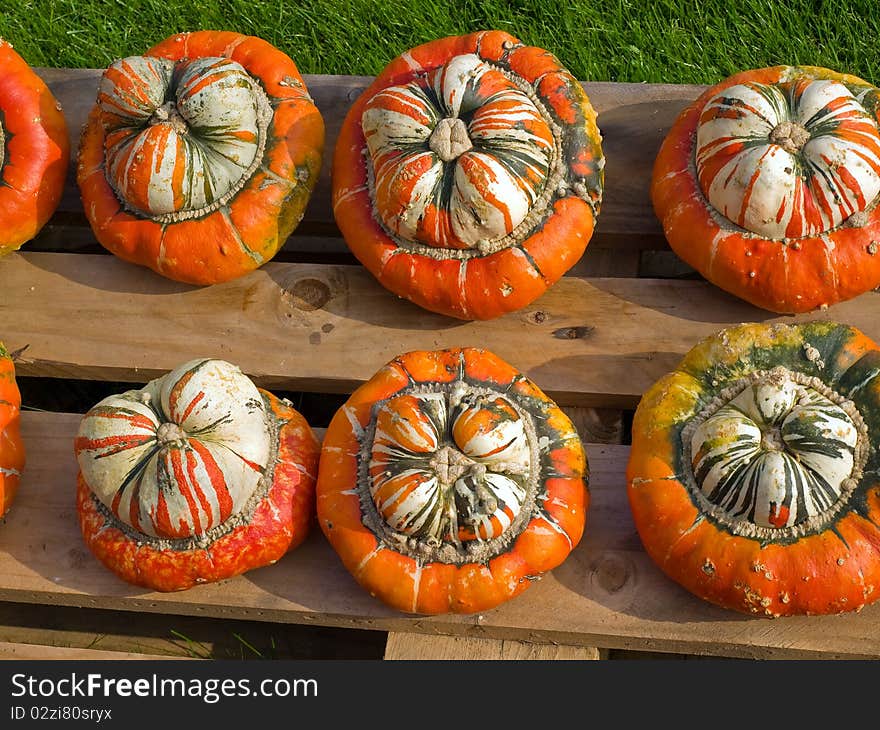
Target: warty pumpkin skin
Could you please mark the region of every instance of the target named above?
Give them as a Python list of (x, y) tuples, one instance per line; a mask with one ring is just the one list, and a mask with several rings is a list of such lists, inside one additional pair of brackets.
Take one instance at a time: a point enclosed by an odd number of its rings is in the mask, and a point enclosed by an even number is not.
[(0, 342), (0, 518), (6, 513), (12, 504), (18, 489), (20, 477), (25, 465), (25, 447), (20, 432), (20, 415), (21, 399), (15, 376), (14, 364), (9, 354)]
[(854, 328), (829, 321), (796, 325), (746, 324), (723, 330), (694, 347), (675, 370), (657, 382), (643, 397), (634, 417), (631, 454), (627, 470), (628, 492), (635, 523), (647, 552), (667, 575), (701, 598), (730, 609), (769, 616), (839, 613), (858, 609), (877, 599), (880, 588), (880, 459), (876, 446), (880, 441), (880, 347)]
[(469, 613), (487, 610), (523, 592), (534, 578), (562, 563), (582, 537), (589, 502), (587, 460), (576, 431), (564, 413), (520, 372), (485, 350), (464, 348), (429, 352), (415, 351), (396, 357), (354, 393), (333, 418), (323, 441), (317, 490), (317, 509), (320, 526), (346, 567), (366, 590), (399, 611), (418, 614)]
[(140, 390), (107, 397), (83, 416), (74, 446), (78, 463), (77, 506), (83, 538), (96, 557), (125, 581), (160, 591), (174, 591), (227, 578), (274, 562), (301, 543), (308, 531), (314, 508), (314, 485), (319, 453), (318, 441), (302, 416), (286, 402), (258, 388), (235, 367), (221, 360), (196, 360), (184, 364)]
[(759, 307), (785, 313), (805, 312), (853, 297), (880, 285), (880, 214), (876, 205), (880, 188), (880, 132), (878, 128), (879, 91), (861, 79), (822, 68), (781, 66), (742, 72), (708, 89), (674, 122), (655, 161), (651, 191), (655, 210), (674, 252), (717, 286)]
[(40, 231), (55, 211), (61, 198), (70, 155), (67, 125), (60, 105), (46, 85), (14, 50), (11, 44), (0, 38), (0, 185), (0, 256), (16, 250)]
[(203, 286), (232, 279), (259, 267), (274, 256), (301, 219), (320, 171), (324, 141), (324, 123), (308, 92), (293, 60), (264, 40), (231, 32), (200, 31), (172, 36), (140, 56), (123, 59), (108, 67), (101, 81), (96, 102), (81, 136), (77, 176), (86, 213), (99, 242), (122, 259), (149, 267), (168, 278)]
[(528, 305), (561, 277), (582, 255), (592, 234), (602, 195), (604, 160), (595, 112), (578, 81), (546, 50), (527, 46), (503, 31), (486, 31), (431, 42), (408, 51), (392, 61), (352, 106), (345, 119), (335, 151), (332, 176), (334, 215), (349, 247), (366, 268), (389, 290), (431, 311), (464, 319), (489, 319)]

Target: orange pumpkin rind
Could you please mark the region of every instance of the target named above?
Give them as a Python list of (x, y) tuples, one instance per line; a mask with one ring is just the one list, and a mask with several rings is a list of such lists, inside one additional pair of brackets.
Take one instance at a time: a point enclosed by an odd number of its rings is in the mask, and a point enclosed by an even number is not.
[(17, 492), (21, 475), (25, 465), (25, 448), (20, 432), (20, 417), (21, 397), (15, 378), (15, 372), (13, 360), (0, 342), (0, 517), (6, 514), (13, 502)]
[(666, 136), (654, 163), (651, 187), (653, 205), (669, 243), (676, 254), (716, 286), (763, 309), (783, 313), (807, 312), (855, 297), (880, 285), (880, 259), (877, 255), (880, 238), (880, 209), (875, 198), (864, 203), (864, 208), (846, 218), (843, 223), (822, 233), (793, 237), (768, 238), (734, 223), (713, 207), (701, 186), (695, 165), (697, 130), (708, 102), (731, 86), (754, 84), (772, 85), (793, 79), (835, 82), (843, 85), (856, 97), (873, 120), (880, 121), (880, 92), (869, 83), (857, 77), (818, 67), (802, 66), (777, 66), (738, 73), (711, 87), (681, 113)]
[[(391, 62), (351, 107), (343, 124), (333, 161), (333, 202), (336, 221), (354, 255), (388, 289), (428, 310), (463, 319), (490, 319), (526, 306), (552, 285), (581, 257), (592, 235), (601, 200), (604, 164), (596, 115), (580, 84), (545, 50), (523, 45), (519, 40), (502, 31), (484, 31), (465, 36), (444, 38), (412, 49)], [(540, 190), (540, 200), (515, 230), (497, 241), (480, 242), (480, 246), (444, 248), (404, 240), (390, 230), (377, 210), (374, 192), (374, 174), (362, 123), (365, 108), (382, 90), (418, 81), (452, 60), (472, 53), (483, 64), (502, 73), (529, 94), (554, 132), (558, 169)]]
[(292, 59), (260, 38), (229, 32), (198, 31), (172, 36), (146, 52), (145, 57), (180, 62), (190, 59), (223, 58), (239, 64), (256, 83), (257, 95), (265, 100), (270, 118), (257, 157), (244, 177), (219, 202), (198, 210), (150, 216), (137, 211), (132, 204), (119, 196), (109, 181), (105, 160), (106, 135), (100, 105), (92, 109), (80, 139), (77, 178), (87, 216), (99, 243), (122, 259), (150, 268), (169, 278), (194, 285), (206, 285), (227, 281), (258, 268), (276, 254), (302, 218), (321, 168), (324, 141), (324, 123)]
[[(587, 460), (572, 424), (533, 383), (525, 395), (515, 389), (527, 379), (491, 353), (479, 349), (465, 348), (431, 352), (413, 352), (399, 356), (359, 389), (333, 418), (323, 442), (317, 490), (318, 519), (322, 529), (348, 570), (367, 592), (399, 611), (418, 614), (471, 613), (488, 610), (521, 593), (539, 575), (558, 566), (581, 539), (589, 504)], [(485, 467), (444, 455), (450, 445), (461, 454), (518, 418), (530, 418), (531, 493), (522, 498), (522, 511), (511, 514), (508, 529), (500, 530), (494, 520), (506, 506), (501, 499), (486, 508), (478, 484), (493, 486), (495, 481), (468, 481), (476, 473), (492, 473), (494, 452), (481, 461)], [(419, 533), (394, 519), (413, 516), (401, 504), (396, 485), (382, 492), (401, 473), (406, 483), (408, 471), (384, 472), (380, 462), (395, 470), (393, 455), (401, 442), (394, 439), (395, 434), (408, 441), (410, 455), (424, 460), (413, 469), (432, 469), (440, 489), (465, 484), (459, 495), (469, 507), (451, 501), (442, 508), (425, 498), (423, 508), (452, 510), (457, 515), (435, 531)], [(455, 415), (455, 430), (431, 432), (424, 427), (425, 404), (443, 400)], [(427, 439), (433, 446), (417, 455), (419, 439)], [(450, 476), (461, 463), (460, 470), (445, 483), (442, 470), (448, 468)], [(468, 400), (474, 392), (482, 393), (482, 400)], [(479, 517), (470, 524), (464, 514)]]
[[(880, 485), (876, 480), (878, 454), (874, 446), (880, 439), (880, 384), (877, 380), (880, 349), (860, 332), (843, 324), (819, 322), (798, 325), (742, 325), (724, 330), (698, 344), (674, 371), (657, 382), (644, 396), (634, 418), (631, 456), (627, 468), (628, 496), (637, 529), (648, 554), (667, 575), (700, 598), (731, 610), (772, 617), (797, 614), (826, 614), (857, 610), (876, 599), (880, 576)], [(742, 502), (728, 502), (722, 510), (701, 489), (691, 448), (696, 429), (732, 399), (731, 391), (743, 391), (743, 381), (783, 367), (798, 381), (823, 392), (850, 415), (857, 435), (849, 478), (842, 480), (836, 500), (815, 514), (796, 502), (804, 517), (785, 525), (760, 526), (754, 518), (735, 514), (752, 494), (740, 491)], [(768, 427), (761, 440), (762, 457), (781, 447)], [(799, 447), (782, 419), (785, 448)], [(801, 459), (810, 459), (810, 446), (801, 441)], [(751, 515), (760, 513), (759, 499), (754, 499)], [(826, 444), (839, 436), (825, 429)], [(755, 481), (758, 495), (765, 482)]]
[(70, 157), (68, 130), (60, 105), (44, 82), (13, 49), (12, 45), (0, 38), (0, 175), (3, 183), (0, 187), (0, 256), (15, 250), (36, 236), (55, 211), (61, 198)]

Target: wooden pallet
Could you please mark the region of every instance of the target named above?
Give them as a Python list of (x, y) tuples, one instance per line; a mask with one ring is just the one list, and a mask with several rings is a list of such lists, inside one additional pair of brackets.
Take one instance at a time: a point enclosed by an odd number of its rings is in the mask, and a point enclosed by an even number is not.
[[(240, 280), (200, 289), (174, 283), (101, 252), (86, 224), (71, 172), (63, 202), (50, 224), (24, 251), (0, 260), (0, 337), (10, 350), (21, 350), (16, 367), (20, 376), (142, 383), (195, 356), (216, 356), (238, 364), (262, 386), (285, 391), (347, 394), (393, 356), (410, 349), (470, 345), (487, 347), (525, 372), (573, 415), (588, 443), (592, 498), (586, 536), (567, 561), (514, 600), (482, 615), (413, 617), (389, 610), (356, 586), (317, 528), (303, 546), (276, 564), (228, 581), (173, 594), (151, 593), (120, 582), (89, 554), (80, 539), (74, 508), (75, 464), (72, 447), (78, 414), (25, 412), (22, 419), (29, 460), (17, 500), (0, 531), (0, 601), (30, 606), (75, 607), (130, 612), (132, 625), (152, 614), (390, 631), (386, 657), (598, 658), (615, 648), (741, 657), (880, 657), (880, 604), (853, 615), (769, 620), (726, 612), (698, 600), (666, 578), (644, 553), (629, 514), (624, 473), (629, 447), (595, 441), (620, 441), (626, 412), (633, 410), (642, 392), (671, 368), (698, 340), (724, 326), (744, 321), (797, 321), (815, 318), (842, 320), (880, 337), (880, 295), (872, 293), (807, 317), (776, 317), (742, 303), (690, 274), (669, 251), (651, 208), (648, 189), (654, 154), (673, 119), (702, 87), (598, 83), (584, 84), (599, 114), (607, 161), (606, 198), (593, 242), (572, 272), (532, 306), (492, 322), (463, 323), (428, 313), (388, 293), (352, 259), (334, 224), (329, 203), (329, 159), (344, 112), (370, 80), (362, 77), (306, 76), (306, 82), (328, 125), (327, 165), (301, 225), (275, 260)], [(41, 69), (41, 73), (65, 108), (75, 149), (79, 130), (96, 92), (97, 70)], [(32, 630), (24, 643), (42, 643)], [(675, 278), (647, 278), (652, 270)]]

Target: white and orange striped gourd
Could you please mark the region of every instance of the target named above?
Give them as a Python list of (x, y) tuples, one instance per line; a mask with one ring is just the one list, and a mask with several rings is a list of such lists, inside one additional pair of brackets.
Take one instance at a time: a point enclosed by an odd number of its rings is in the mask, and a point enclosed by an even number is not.
[(857, 94), (838, 81), (795, 78), (784, 84), (743, 83), (722, 90), (705, 105), (697, 130), (696, 163), (701, 188), (714, 208), (742, 228), (772, 239), (795, 239), (825, 233), (856, 213), (863, 212), (880, 192), (880, 132), (875, 118), (864, 109)]
[(400, 533), (440, 543), (447, 540), (457, 544), (470, 540), (488, 540), (499, 537), (515, 521), (527, 499), (531, 452), (523, 419), (511, 403), (501, 395), (488, 399), (459, 391), (446, 396), (440, 393), (408, 394), (391, 398), (378, 410), (369, 466), (371, 496), (378, 512), (390, 527)]
[(546, 179), (551, 170), (558, 176), (557, 149), (550, 126), (528, 94), (497, 68), (481, 60), (476, 54), (464, 54), (433, 70), (425, 79), (383, 89), (370, 99), (363, 113), (362, 125), (374, 173), (376, 210), (384, 225), (397, 237), (439, 248), (501, 250), (505, 239), (522, 223), (544, 192)]
[(789, 313), (804, 312), (846, 300), (880, 285), (880, 206), (880, 115), (880, 91), (863, 79), (822, 68), (782, 66), (741, 72), (708, 89), (674, 122), (655, 161), (651, 191), (654, 207), (674, 252), (716, 285), (764, 309)]
[(634, 521), (647, 553), (666, 574), (699, 597), (737, 611), (769, 617), (853, 612), (880, 598), (880, 504), (876, 445), (880, 440), (880, 347), (860, 331), (836, 322), (818, 321), (797, 324), (749, 323), (723, 329), (694, 346), (674, 370), (656, 382), (643, 396), (634, 417), (627, 474), (629, 499)]
[(580, 83), (545, 49), (528, 46), (501, 30), (439, 39), (406, 51), (390, 63), (348, 111), (335, 149), (333, 172), (334, 215), (350, 249), (386, 288), (434, 312), (465, 319), (490, 319), (521, 308), (535, 300), (581, 257), (592, 235), (602, 198), (604, 162), (596, 114)]
[(222, 360), (194, 360), (137, 390), (107, 397), (83, 415), (74, 447), (79, 467), (79, 504), (82, 530), (88, 545), (106, 565), (129, 581), (161, 590), (184, 589), (195, 583), (213, 581), (273, 562), (303, 539), (307, 531), (317, 463), (317, 441), (302, 416), (284, 402), (257, 388), (238, 368)]
[(200, 31), (173, 35), (142, 55), (120, 59), (106, 69), (100, 81), (97, 98), (81, 137), (77, 175), (85, 212), (99, 243), (124, 260), (146, 266), (171, 279), (199, 285), (222, 282), (242, 275), (271, 260), (301, 219), (320, 171), (324, 140), (324, 125), (293, 60), (263, 39), (230, 32)]
[(470, 613), (490, 609), (526, 590), (531, 580), (562, 563), (582, 538), (589, 502), (588, 463), (574, 425), (552, 400), (521, 373), (488, 351), (470, 348), (408, 352), (392, 360), (351, 396), (331, 421), (323, 442), (317, 491), (317, 512), (321, 527), (348, 570), (373, 595), (403, 612), (433, 614), (449, 612)]
[(177, 61), (143, 56), (123, 59), (109, 66), (100, 83), (98, 97), (104, 123), (107, 177), (117, 194), (134, 211), (147, 217), (194, 211), (220, 205), (241, 189), (263, 156), (271, 110), (268, 99), (256, 81), (235, 61), (216, 57)]

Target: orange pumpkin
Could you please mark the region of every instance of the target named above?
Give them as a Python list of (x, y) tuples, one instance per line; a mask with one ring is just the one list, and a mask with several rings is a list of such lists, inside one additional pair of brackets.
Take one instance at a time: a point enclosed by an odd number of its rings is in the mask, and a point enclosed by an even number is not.
[(579, 259), (591, 237), (601, 201), (604, 159), (594, 111), (579, 82), (546, 50), (527, 46), (505, 32), (491, 31), (433, 41), (409, 51), (390, 63), (348, 111), (336, 148), (333, 166), (333, 201), (335, 218), (352, 252), (387, 289), (432, 311), (464, 319), (489, 319), (522, 307), (536, 299)]
[(236, 367), (220, 360), (194, 360), (149, 383), (144, 389), (107, 397), (83, 416), (74, 446), (79, 467), (77, 502), (81, 528), (86, 544), (107, 567), (128, 582), (162, 591), (182, 590), (199, 583), (216, 581), (274, 562), (302, 542), (308, 531), (314, 508), (314, 482), (319, 453), (317, 440), (303, 417), (287, 403), (258, 388)]
[(332, 420), (322, 446), (317, 493), (318, 516), (321, 527), (348, 570), (365, 589), (399, 611), (423, 614), (483, 612), (519, 594), (539, 575), (561, 564), (581, 538), (588, 506), (587, 461), (577, 433), (565, 414), (523, 375), (488, 351), (466, 348), (430, 352), (416, 351), (395, 358), (350, 397)]
[(97, 99), (81, 137), (77, 177), (86, 213), (99, 243), (125, 260), (146, 266), (170, 278), (193, 284), (213, 284), (240, 276), (271, 260), (300, 221), (320, 170), (324, 140), (323, 119), (312, 101), (293, 60), (262, 39), (229, 32), (200, 31), (172, 36), (143, 55), (119, 60), (104, 72)]
[(803, 312), (853, 297), (880, 285), (880, 208), (874, 206), (880, 194), (880, 129), (878, 125), (879, 91), (862, 79), (821, 68), (780, 66), (739, 73), (708, 89), (678, 117), (668, 134), (655, 161), (651, 191), (654, 206), (671, 247), (684, 260), (717, 286), (759, 307), (778, 312)]
[(67, 127), (61, 107), (46, 85), (6, 41), (0, 39), (0, 175), (3, 183), (0, 187), (0, 256), (16, 250), (39, 232), (55, 211), (61, 198), (70, 155)]
[(746, 324), (724, 330), (693, 347), (675, 371), (662, 378), (644, 396), (634, 417), (631, 454), (627, 471), (629, 498), (637, 529), (648, 553), (664, 572), (698, 596), (723, 607), (766, 616), (839, 613), (858, 609), (880, 596), (880, 488), (877, 444), (880, 438), (880, 347), (860, 332), (843, 324), (819, 322), (797, 325)]
[(21, 397), (15, 378), (13, 360), (0, 342), (0, 518), (8, 511), (16, 495), (21, 474), (25, 464), (25, 448), (20, 433), (20, 415)]

